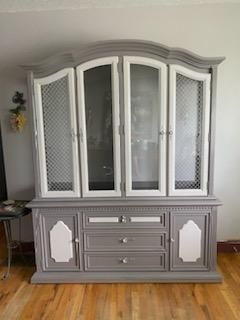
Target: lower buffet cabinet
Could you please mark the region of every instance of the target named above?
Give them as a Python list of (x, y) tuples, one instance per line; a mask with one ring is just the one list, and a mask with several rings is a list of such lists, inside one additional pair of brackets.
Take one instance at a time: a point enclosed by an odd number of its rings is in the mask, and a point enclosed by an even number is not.
[(196, 281), (207, 282), (218, 282), (220, 278), (216, 271), (216, 237), (214, 228), (216, 216), (216, 208), (154, 208), (150, 207), (142, 208), (101, 208), (42, 208), (33, 210), (33, 220), (35, 231), (35, 246), (37, 271), (32, 278), (32, 283), (57, 282), (145, 282), (171, 282), (175, 281), (186, 282)]

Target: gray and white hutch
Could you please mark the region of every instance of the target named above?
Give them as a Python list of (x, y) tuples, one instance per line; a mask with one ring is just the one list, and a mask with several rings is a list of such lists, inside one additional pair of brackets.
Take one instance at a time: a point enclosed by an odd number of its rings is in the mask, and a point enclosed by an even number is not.
[(36, 197), (29, 205), (33, 210), (33, 222), (37, 271), (32, 278), (32, 283), (65, 282), (196, 282), (215, 282), (221, 279), (216, 270), (216, 232), (217, 208), (220, 204), (213, 192), (214, 136), (217, 67), (224, 58), (203, 58), (182, 49), (171, 48), (147, 41), (111, 41), (94, 44), (74, 53), (64, 53), (37, 64), (25, 66), (29, 74), (28, 79), (32, 102), (33, 122), (34, 160), (36, 179)]

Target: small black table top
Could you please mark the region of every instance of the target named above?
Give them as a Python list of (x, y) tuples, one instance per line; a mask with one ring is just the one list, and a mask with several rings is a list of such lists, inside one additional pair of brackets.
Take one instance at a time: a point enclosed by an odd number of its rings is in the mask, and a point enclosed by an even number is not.
[(0, 221), (6, 220), (10, 220), (14, 219), (19, 218), (28, 214), (31, 212), (31, 209), (25, 207), (29, 201), (23, 200), (15, 200), (13, 204), (8, 205), (4, 205), (3, 202), (0, 202)]

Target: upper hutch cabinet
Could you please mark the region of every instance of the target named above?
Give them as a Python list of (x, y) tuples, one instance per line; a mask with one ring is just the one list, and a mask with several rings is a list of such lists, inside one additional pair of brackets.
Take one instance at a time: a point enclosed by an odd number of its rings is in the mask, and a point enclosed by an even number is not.
[(36, 122), (36, 129), (35, 133), (37, 140), (38, 161), (40, 180), (40, 190), (42, 197), (80, 197), (79, 170), (77, 135), (76, 112), (74, 73), (74, 69), (70, 68), (66, 68), (58, 72), (46, 77), (34, 79), (35, 104)]
[(167, 53), (160, 51), (159, 55), (149, 45), (146, 52), (141, 52), (133, 46), (131, 50), (115, 50), (95, 55), (91, 49), (86, 57), (77, 59), (71, 68), (66, 67), (42, 77), (38, 75), (33, 80), (35, 96), (35, 129), (38, 155), (37, 164), (40, 186), (39, 197), (68, 197), (83, 198), (116, 197), (121, 198), (146, 197), (207, 196), (212, 193), (213, 177), (212, 171), (213, 163), (213, 136), (211, 112), (214, 113), (214, 95), (211, 90), (215, 85), (212, 78), (215, 72), (211, 64), (214, 59), (205, 61), (195, 57), (188, 53), (179, 51), (180, 59), (162, 57)]

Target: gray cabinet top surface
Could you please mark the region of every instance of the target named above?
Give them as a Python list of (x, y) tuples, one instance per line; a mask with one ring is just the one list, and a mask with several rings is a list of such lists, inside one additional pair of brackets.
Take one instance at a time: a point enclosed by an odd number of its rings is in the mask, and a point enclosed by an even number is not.
[(71, 207), (73, 208), (80, 207), (84, 208), (93, 207), (97, 208), (102, 207), (127, 207), (125, 208), (134, 207), (144, 207), (142, 206), (151, 207), (183, 207), (206, 206), (210, 207), (223, 205), (216, 197), (213, 196), (211, 197), (164, 197), (161, 199), (152, 198), (122, 199), (93, 199), (78, 199), (74, 198), (60, 199), (33, 199), (28, 205), (28, 207), (33, 208), (42, 208), (46, 207), (50, 208), (61, 207)]

